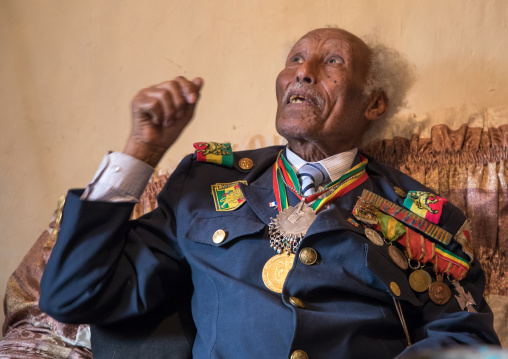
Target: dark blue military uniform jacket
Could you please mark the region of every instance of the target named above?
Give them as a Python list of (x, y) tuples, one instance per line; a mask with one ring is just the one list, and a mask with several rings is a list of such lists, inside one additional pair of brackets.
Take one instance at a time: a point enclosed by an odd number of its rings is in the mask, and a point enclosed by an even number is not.
[[(271, 148), (235, 153), (235, 164), (242, 156), (254, 160), (253, 169), (228, 168), (196, 161), (190, 156), (185, 158), (171, 176), (158, 198), (159, 208), (135, 221), (128, 221), (133, 205), (128, 203), (87, 202), (79, 199), (81, 191), (70, 191), (67, 197), (59, 237), (45, 271), (41, 286), (41, 308), (62, 322), (85, 323), (109, 323), (148, 312), (160, 305), (173, 302), (193, 289), (191, 302), (193, 319), (197, 330), (193, 348), (193, 358), (289, 358), (295, 350), (304, 350), (310, 358), (392, 358), (419, 348), (432, 348), (463, 343), (499, 343), (492, 326), (492, 313), (483, 299), (484, 277), (478, 263), (474, 261), (467, 277), (460, 283), (473, 295), (478, 313), (463, 312), (454, 298), (444, 305), (433, 304), (427, 293), (415, 293), (408, 285), (409, 270), (401, 270), (390, 259), (386, 246), (376, 246), (367, 239), (361, 226), (357, 228), (347, 221), (359, 195), (365, 188), (401, 206), (403, 199), (394, 192), (394, 186), (407, 190), (428, 190), (422, 185), (400, 172), (371, 160), (367, 166), (368, 180), (320, 212), (299, 246), (299, 251), (310, 246), (318, 253), (318, 262), (307, 266), (296, 257), (281, 294), (270, 291), (262, 281), (262, 268), (275, 253), (269, 246), (268, 224), (278, 211), (268, 204), (275, 200), (272, 183), (272, 166), (281, 147)], [(212, 184), (239, 181), (248, 181), (240, 186), (246, 202), (234, 211), (216, 211), (211, 191)], [(464, 215), (451, 204), (446, 204), (439, 225), (454, 235), (465, 221)], [(403, 329), (394, 304), (394, 297), (400, 301), (413, 345), (408, 349)], [(213, 243), (212, 236), (220, 228), (228, 234), (222, 243)], [(388, 289), (394, 281), (402, 292), (397, 297)], [(456, 242), (446, 248), (466, 257)], [(303, 303), (304, 309), (291, 304), (289, 297), (296, 297)], [(290, 204), (295, 205), (299, 200), (288, 191)], [(430, 264), (425, 268), (434, 275)]]

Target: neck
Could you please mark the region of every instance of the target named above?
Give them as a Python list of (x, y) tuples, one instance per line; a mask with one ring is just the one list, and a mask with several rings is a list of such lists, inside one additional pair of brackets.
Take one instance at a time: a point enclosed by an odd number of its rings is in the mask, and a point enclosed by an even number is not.
[(351, 144), (347, 144), (342, 146), (334, 146), (333, 148), (329, 148), (316, 143), (311, 143), (307, 141), (288, 140), (288, 146), (292, 151), (303, 159), (308, 162), (317, 162), (334, 155), (343, 152), (348, 151), (357, 146)]

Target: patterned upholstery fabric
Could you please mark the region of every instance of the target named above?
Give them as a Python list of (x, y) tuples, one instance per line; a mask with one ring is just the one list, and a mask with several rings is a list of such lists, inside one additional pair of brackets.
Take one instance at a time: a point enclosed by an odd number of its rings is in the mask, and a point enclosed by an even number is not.
[(54, 244), (54, 239), (50, 236), (56, 221), (52, 221), (49, 228), (44, 231), (26, 255), (16, 270), (8, 280), (4, 301), (5, 321), (3, 327), (4, 338), (0, 341), (0, 358), (48, 358), (91, 359), (92, 355), (90, 347), (90, 331), (88, 325), (69, 325), (58, 322), (41, 311), (38, 306), (40, 289), (39, 284), (41, 277)]

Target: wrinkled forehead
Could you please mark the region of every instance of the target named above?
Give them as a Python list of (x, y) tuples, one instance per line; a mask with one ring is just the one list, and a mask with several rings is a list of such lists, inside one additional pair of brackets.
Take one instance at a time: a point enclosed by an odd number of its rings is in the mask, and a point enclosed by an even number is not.
[(361, 61), (370, 58), (370, 49), (360, 38), (344, 30), (337, 28), (326, 28), (322, 29), (316, 29), (306, 34), (298, 40), (292, 48), (291, 52), (297, 48), (312, 45), (326, 46), (326, 47), (339, 49), (348, 53), (355, 58), (355, 61)]

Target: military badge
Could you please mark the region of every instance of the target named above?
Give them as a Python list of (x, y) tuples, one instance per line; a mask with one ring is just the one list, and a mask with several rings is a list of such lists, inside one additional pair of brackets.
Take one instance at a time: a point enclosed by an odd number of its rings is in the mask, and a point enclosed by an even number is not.
[(230, 211), (234, 210), (238, 208), (246, 201), (240, 188), (239, 184), (243, 183), (247, 186), (247, 181), (237, 181), (229, 183), (218, 183), (211, 186), (213, 198), (214, 198), (215, 207), (217, 211)]
[(419, 216), (428, 220), (433, 223), (438, 224), (442, 211), (443, 205), (447, 203), (446, 199), (429, 192), (419, 191), (409, 191), (405, 200), (404, 201), (403, 205), (408, 209)]
[(232, 149), (230, 143), (204, 142), (200, 142), (192, 144), (196, 150), (196, 160), (200, 162), (209, 162), (230, 167), (232, 167), (233, 163), (233, 154)]

